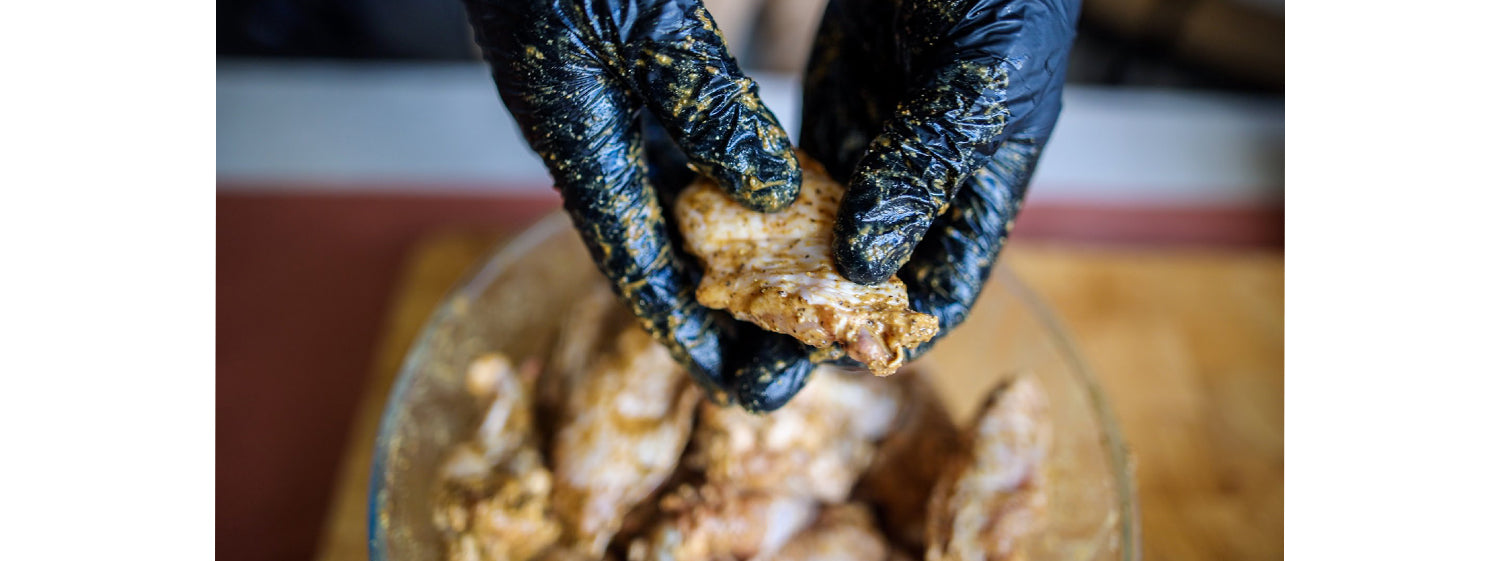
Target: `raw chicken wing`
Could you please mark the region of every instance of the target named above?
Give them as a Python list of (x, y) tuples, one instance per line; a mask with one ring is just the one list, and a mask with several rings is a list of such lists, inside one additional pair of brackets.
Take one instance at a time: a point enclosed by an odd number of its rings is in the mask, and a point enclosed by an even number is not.
[(472, 362), (464, 386), (481, 401), (489, 404), (474, 439), (456, 446), (439, 470), (443, 481), (435, 502), (435, 525), (448, 543), (449, 559), (456, 561), (526, 561), (555, 543), (561, 530), (549, 506), (553, 480), (537, 448), (530, 401), (536, 372), (534, 362), (526, 373), (518, 375), (504, 356), (490, 353)]
[(615, 337), (615, 347), (569, 390), (564, 414), (552, 443), (552, 457), (556, 470), (555, 506), (566, 527), (570, 544), (581, 552), (596, 558), (603, 555), (612, 537), (619, 530), (625, 514), (659, 487), (675, 469), (689, 438), (693, 413), (701, 394), (686, 372), (674, 362), (667, 350), (652, 339), (643, 329), (632, 323)]
[(813, 525), (801, 532), (772, 557), (776, 561), (886, 561), (891, 552), (885, 538), (876, 527), (869, 509), (860, 503), (835, 504), (824, 508)]
[(694, 467), (702, 469), (708, 482), (782, 494), (809, 496), (828, 503), (843, 502), (874, 456), (877, 442), (888, 433), (899, 409), (898, 386), (885, 380), (822, 366), (813, 372), (805, 388), (782, 409), (767, 415), (751, 414), (738, 407), (703, 403), (694, 438), (696, 451), (688, 458)]
[(905, 283), (895, 278), (871, 287), (847, 280), (836, 272), (832, 255), (833, 223), (845, 188), (828, 177), (824, 169), (803, 152), (797, 154), (804, 170), (800, 197), (787, 209), (774, 213), (757, 213), (736, 203), (708, 179), (702, 177), (680, 194), (674, 210), (687, 250), (701, 260), (705, 272), (695, 295), (707, 307), (727, 310), (735, 317), (769, 330), (790, 335), (804, 343), (821, 349), (836, 346), (880, 376), (893, 373), (906, 359), (906, 350), (931, 339), (937, 332), (937, 318), (910, 309)]
[(965, 436), (969, 446), (938, 482), (929, 509), (926, 561), (997, 561), (1022, 559), (1020, 541), (1044, 523), (1045, 505), (1045, 460), (1050, 447), (1051, 431), (1045, 395), (1039, 383), (1031, 377), (1020, 377), (996, 389)]
[(728, 559), (764, 559), (777, 551), (812, 522), (817, 512), (817, 502), (809, 498), (770, 494), (709, 484), (695, 487), (687, 484), (663, 498), (661, 504), (662, 518), (657, 525), (629, 546), (628, 561), (702, 561)]

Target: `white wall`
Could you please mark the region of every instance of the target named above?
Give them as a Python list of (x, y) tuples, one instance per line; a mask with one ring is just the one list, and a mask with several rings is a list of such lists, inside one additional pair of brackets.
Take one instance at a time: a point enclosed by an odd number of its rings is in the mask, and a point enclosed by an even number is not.
[[(478, 63), (220, 62), (217, 79), (217, 151), (219, 179), (236, 189), (275, 189), (291, 184), (311, 189), (542, 189), (551, 182), (538, 158), (530, 152), (496, 95), (486, 69)], [(1034, 180), (1031, 200), (1173, 204), (1274, 204), (1282, 201), (1284, 112), (1282, 101), (1203, 93), (1073, 87), (1065, 92), (1065, 110)], [(764, 99), (795, 137), (799, 93), (794, 78), (785, 76), (759, 76)]]

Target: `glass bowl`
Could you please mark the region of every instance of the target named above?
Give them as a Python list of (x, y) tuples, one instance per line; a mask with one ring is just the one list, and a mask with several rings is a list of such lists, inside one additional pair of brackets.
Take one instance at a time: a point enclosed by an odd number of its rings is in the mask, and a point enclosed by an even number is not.
[[(431, 506), (439, 460), (451, 445), (468, 437), (480, 412), (463, 388), (463, 374), (473, 357), (496, 350), (513, 357), (543, 355), (552, 343), (561, 312), (602, 279), (564, 214), (556, 211), (492, 254), (436, 308), (406, 357), (384, 411), (376, 443), (369, 501), (369, 547), (372, 560), (443, 560), (443, 547), (432, 521)], [(1001, 263), (968, 320), (920, 360), (960, 425), (969, 420), (991, 387), (1015, 371), (1033, 372), (1048, 392), (1055, 428), (1047, 526), (1024, 545), (1033, 561), (1079, 561), (1134, 560), (1139, 558), (1139, 522), (1131, 466), (1120, 432), (1099, 389), (1054, 318)]]

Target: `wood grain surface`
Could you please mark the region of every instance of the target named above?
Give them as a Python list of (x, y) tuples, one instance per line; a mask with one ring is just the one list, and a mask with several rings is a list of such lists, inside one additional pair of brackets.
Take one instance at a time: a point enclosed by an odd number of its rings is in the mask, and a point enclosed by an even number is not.
[[(1282, 558), (1283, 460), (1283, 260), (1280, 251), (1155, 249), (1128, 250), (1014, 243), (1002, 259), (1056, 311), (1111, 400), (1136, 459), (1145, 558), (1168, 560), (1253, 560)], [(317, 560), (348, 561), (366, 559), (365, 511), (371, 453), (377, 420), (398, 364), (429, 312), (456, 281), (499, 240), (497, 233), (461, 230), (429, 236), (413, 250), (397, 288), (368, 389), (359, 407), (323, 532)]]

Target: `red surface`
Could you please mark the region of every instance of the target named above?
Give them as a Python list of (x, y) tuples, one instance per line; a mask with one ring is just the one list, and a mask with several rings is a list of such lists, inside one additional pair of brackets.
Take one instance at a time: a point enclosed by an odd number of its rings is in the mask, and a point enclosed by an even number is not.
[[(558, 205), (555, 196), (521, 198), (478, 195), (305, 194), (287, 191), (263, 194), (222, 193), (218, 196), (217, 277), (217, 557), (228, 561), (306, 559), (313, 555), (349, 424), (371, 368), (374, 349), (402, 261), (412, 244), (426, 233), (442, 228), (512, 229), (522, 227)], [(1159, 209), (1032, 205), (1023, 212), (1016, 229), (1016, 238), (1044, 238), (1101, 243), (1281, 246), (1281, 209)]]
[(1014, 236), (1019, 239), (1041, 239), (1095, 244), (1173, 246), (1268, 247), (1282, 248), (1284, 241), (1284, 215), (1281, 208), (1218, 206), (1147, 207), (1116, 205), (1051, 203), (1026, 205), (1018, 218)]
[(557, 206), (555, 200), (517, 200), (480, 197), (429, 197), (374, 195), (218, 195), (217, 292), (217, 557), (222, 560), (298, 560), (312, 557), (349, 424), (369, 373), (374, 347), (404, 254), (422, 234), (440, 226), (519, 227)]

